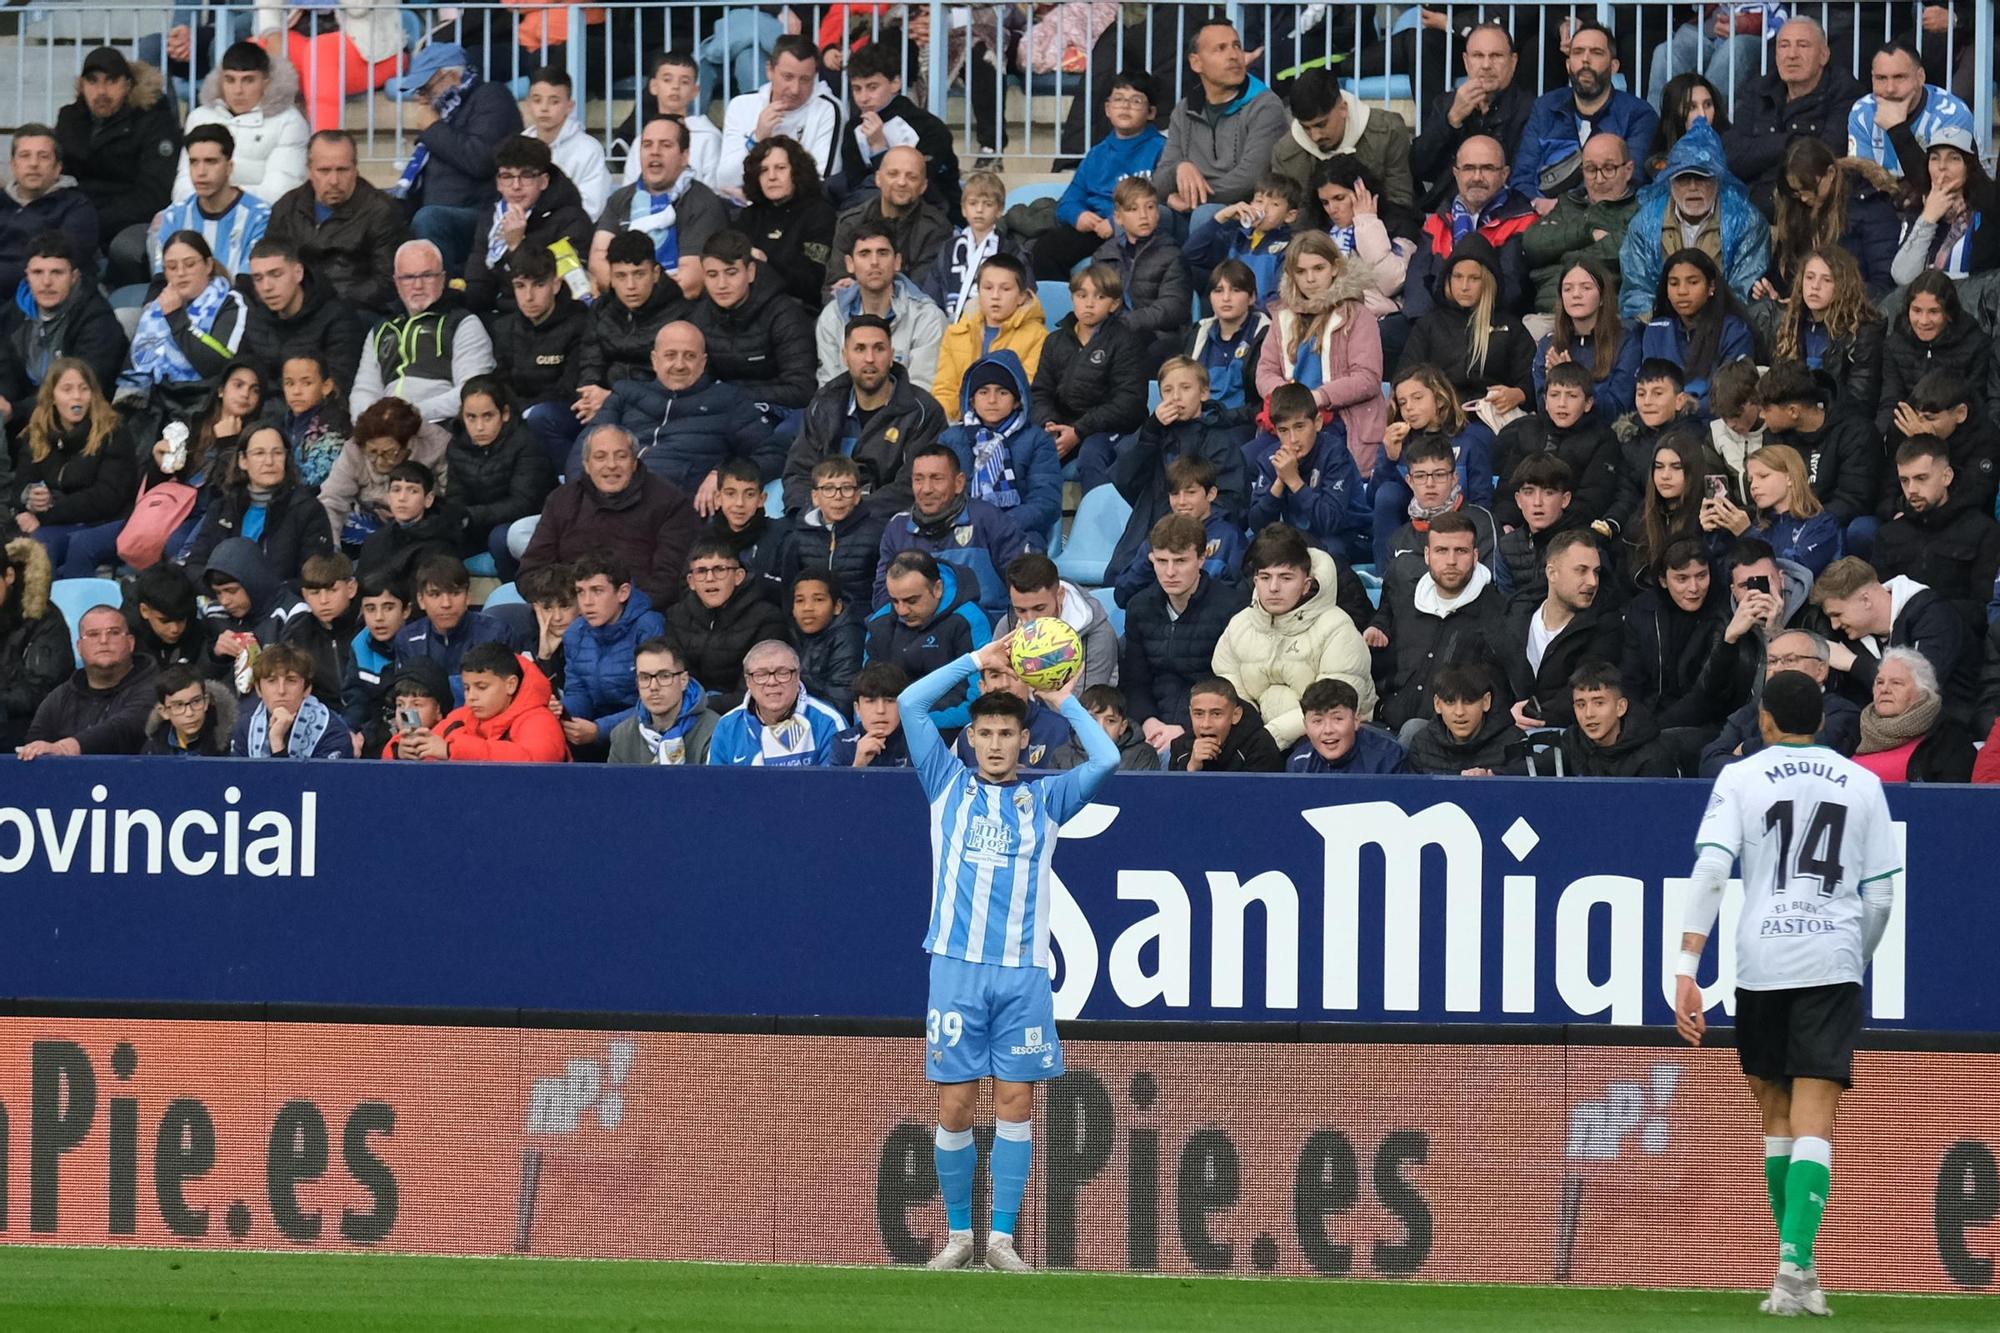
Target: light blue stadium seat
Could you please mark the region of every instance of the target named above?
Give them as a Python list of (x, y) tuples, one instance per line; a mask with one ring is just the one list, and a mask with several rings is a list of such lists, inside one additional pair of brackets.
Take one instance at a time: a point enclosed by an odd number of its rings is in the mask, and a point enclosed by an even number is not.
[(1125, 623), (1125, 610), (1116, 604), (1114, 590), (1109, 587), (1098, 587), (1091, 590), (1091, 595), (1102, 604), (1118, 638), (1122, 642), (1124, 637)]
[(1067, 187), (1067, 181), (1049, 181), (1016, 186), (1008, 191), (1004, 202), (1007, 209), (1042, 199), (1059, 199)]
[[(114, 579), (85, 577), (57, 580), (52, 583), (50, 594), (51, 602), (60, 609), (67, 623), (73, 647), (79, 633), (81, 619), (90, 609), (103, 605), (121, 609), (123, 600), (121, 587)], [(80, 654), (76, 654), (77, 665), (82, 666)]]
[(1382, 594), (1383, 582), (1372, 566), (1356, 566), (1353, 571), (1361, 584), (1372, 605), (1379, 607)]
[(1106, 583), (1108, 562), (1131, 514), (1131, 507), (1112, 485), (1103, 484), (1084, 495), (1076, 512), (1066, 544), (1057, 562), (1060, 573), (1071, 581), (1087, 587)]
[(1073, 309), (1071, 294), (1067, 282), (1043, 280), (1037, 283), (1037, 295), (1045, 313), (1046, 324), (1052, 330), (1065, 318), (1071, 314)]
[(783, 517), (784, 511), (782, 481), (773, 481), (765, 487), (765, 511), (768, 517), (775, 519)]
[(468, 558), (464, 561), (468, 574), (474, 577), (498, 578), (496, 562), (490, 552), (482, 552)]
[(1356, 78), (1344, 78), (1340, 81), (1342, 88), (1353, 93), (1363, 101), (1410, 100), (1414, 98), (1413, 83), (1407, 75), (1393, 74), (1388, 76), (1372, 75)]
[(1162, 400), (1161, 391), (1157, 379), (1148, 382), (1148, 410), (1149, 414), (1158, 408)]
[(524, 605), (525, 601), (518, 591), (515, 583), (509, 582), (501, 585), (489, 594), (484, 604), (484, 608), (489, 610), (496, 607), (510, 605)]

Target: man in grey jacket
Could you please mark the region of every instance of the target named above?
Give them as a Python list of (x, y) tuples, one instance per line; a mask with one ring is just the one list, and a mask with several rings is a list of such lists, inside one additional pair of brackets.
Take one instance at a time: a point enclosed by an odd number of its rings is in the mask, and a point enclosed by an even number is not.
[(1079, 689), (1098, 684), (1116, 685), (1118, 673), (1118, 637), (1103, 603), (1074, 584), (1060, 578), (1056, 565), (1046, 554), (1028, 551), (1009, 562), (1003, 572), (1011, 611), (996, 623), (994, 637), (1001, 637), (1020, 624), (1043, 618), (1060, 619), (1076, 631), (1083, 645), (1084, 659), (1077, 685)]
[(1203, 23), (1190, 38), (1188, 64), (1198, 81), (1171, 113), (1166, 144), (1152, 177), (1166, 205), (1177, 242), (1225, 206), (1248, 199), (1258, 177), (1268, 165), (1273, 145), (1286, 133), (1290, 119), (1283, 102), (1262, 81), (1248, 74), (1247, 58), (1234, 25), (1220, 18)]

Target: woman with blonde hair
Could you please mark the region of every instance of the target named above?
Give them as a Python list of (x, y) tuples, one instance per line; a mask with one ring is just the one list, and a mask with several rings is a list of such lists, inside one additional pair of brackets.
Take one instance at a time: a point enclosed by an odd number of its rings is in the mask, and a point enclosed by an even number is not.
[(86, 361), (65, 356), (51, 363), (21, 441), (13, 490), (22, 506), (15, 520), (20, 531), (36, 538), (47, 549), (58, 578), (90, 576), (107, 545), (115, 546), (116, 533), (133, 507), (137, 490), (137, 467), (133, 442)]
[(1277, 298), (1268, 308), (1274, 324), (1264, 340), (1256, 372), (1258, 393), (1266, 399), (1278, 385), (1292, 381), (1311, 389), (1321, 410), (1336, 414), (1346, 432), (1348, 450), (1365, 478), (1373, 475), (1388, 417), (1380, 388), (1384, 374), (1379, 327), (1365, 300), (1374, 283), (1370, 269), (1358, 260), (1342, 255), (1330, 236), (1309, 232), (1295, 236), (1286, 251)]
[(1874, 417), (1881, 389), (1883, 342), (1888, 325), (1872, 301), (1855, 258), (1842, 248), (1814, 249), (1804, 258), (1788, 299), (1780, 310), (1774, 338), (1775, 360), (1797, 360), (1816, 370), (1824, 370), (1839, 386), (1839, 394), (1828, 410)]
[(1497, 430), (1529, 403), (1535, 342), (1521, 323), (1495, 313), (1500, 284), (1498, 255), (1490, 242), (1473, 232), (1457, 241), (1440, 279), (1437, 306), (1416, 321), (1397, 368), (1433, 365), (1445, 373), (1459, 402), (1473, 405), (1490, 428)]
[(1768, 542), (1778, 559), (1796, 562), (1815, 577), (1843, 553), (1842, 524), (1838, 516), (1826, 510), (1814, 494), (1805, 462), (1797, 450), (1785, 445), (1766, 445), (1748, 456), (1745, 472), (1754, 515), (1724, 498), (1709, 497), (1704, 503), (1705, 516), (1734, 536), (1747, 535)]

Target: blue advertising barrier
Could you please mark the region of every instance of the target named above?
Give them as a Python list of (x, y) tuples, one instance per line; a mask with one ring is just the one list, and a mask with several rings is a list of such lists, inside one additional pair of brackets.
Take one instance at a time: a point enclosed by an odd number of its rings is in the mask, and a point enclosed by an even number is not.
[[(928, 846), (923, 796), (909, 773), (48, 759), (0, 769), (0, 999), (445, 1007), (577, 1012), (911, 1018), (924, 998)], [(1066, 829), (1054, 863), (1062, 886), (1052, 913), (1061, 1017), (1205, 1021), (1666, 1024), (1680, 907), (1706, 783), (1595, 780), (1116, 776)], [(1870, 1011), (1874, 1026), (2000, 1032), (2000, 990), (1990, 983), (2000, 912), (1985, 841), (2000, 805), (1979, 789), (1896, 788), (1890, 802), (1908, 838), (1908, 884), (1874, 967)], [(1726, 1009), (1727, 977), (1710, 994)]]

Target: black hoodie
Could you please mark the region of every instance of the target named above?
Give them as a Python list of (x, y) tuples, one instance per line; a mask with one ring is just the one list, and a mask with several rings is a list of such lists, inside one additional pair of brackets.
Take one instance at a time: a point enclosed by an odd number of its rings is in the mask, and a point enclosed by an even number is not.
[[(204, 575), (224, 575), (241, 585), (250, 596), (250, 610), (241, 617), (232, 617), (212, 595), (204, 614), (208, 627), (216, 634), (230, 632), (249, 633), (264, 646), (280, 641), (293, 621), (311, 613), (258, 546), (245, 538), (231, 537), (218, 543), (208, 558)], [(217, 659), (226, 667), (232, 664), (226, 659)]]
[(1952, 604), (1966, 621), (1969, 643), (1976, 643), (1985, 630), (1987, 605), (1994, 595), (1996, 577), (2000, 577), (2000, 523), (1994, 520), (1990, 502), (1982, 505), (1972, 497), (1957, 494), (1956, 482), (1943, 505), (1924, 511), (1906, 510), (1878, 530), (1871, 562), (1882, 580), (1901, 575), (1923, 585)]
[(719, 381), (733, 385), (753, 402), (796, 409), (805, 407), (816, 390), (817, 352), (813, 319), (785, 291), (780, 274), (759, 270), (742, 302), (726, 309), (704, 294), (688, 318), (705, 336), (708, 373)]
[[(1284, 755), (1266, 729), (1260, 713), (1252, 703), (1241, 704), (1242, 715), (1223, 739), (1218, 757), (1205, 763), (1197, 773), (1242, 772), (1281, 772), (1284, 767)], [(1166, 769), (1175, 772), (1188, 772), (1195, 737), (1190, 728), (1172, 740)]]
[(575, 354), (576, 385), (610, 387), (625, 379), (654, 379), (651, 361), (653, 344), (658, 331), (670, 322), (686, 318), (692, 308), (671, 276), (662, 274), (652, 294), (636, 309), (627, 307), (615, 294), (608, 292), (592, 304), (585, 336)]
[(281, 385), (283, 362), (292, 355), (313, 354), (322, 358), (342, 395), (351, 394), (370, 320), (354, 301), (342, 298), (310, 267), (305, 268), (300, 308), (292, 317), (279, 316), (253, 295), (246, 298), (248, 316), (240, 356), (257, 367), (269, 391)]
[(1648, 589), (1638, 594), (1622, 611), (1623, 646), (1622, 667), (1625, 689), (1635, 712), (1642, 707), (1663, 727), (1719, 725), (1729, 701), (1722, 701), (1722, 711), (1702, 686), (1703, 668), (1722, 647), (1722, 636), (1729, 617), (1726, 593), (1712, 597), (1694, 612), (1685, 611), (1662, 589)]
[[(557, 166), (550, 166), (548, 184), (531, 209), (521, 247), (548, 250), (567, 239), (579, 265), (588, 258), (593, 236), (592, 220), (586, 212), (576, 186)], [(496, 311), (508, 315), (516, 309), (509, 262), (513, 251), (503, 250), (495, 259), (488, 259), (495, 222), (494, 207), (481, 208), (464, 274), (466, 308), (483, 315)]]
[[(1435, 306), (1415, 321), (1398, 363), (1397, 372), (1425, 364), (1441, 369), (1464, 402), (1484, 397), (1490, 387), (1516, 388), (1533, 403), (1532, 365), (1535, 341), (1518, 319), (1507, 312), (1500, 256), (1490, 241), (1475, 232), (1459, 238), (1439, 273)], [(1479, 366), (1472, 365), (1471, 311), (1454, 305), (1449, 296), (1450, 274), (1464, 261), (1476, 262), (1486, 269), (1494, 292), (1486, 354)]]
[(1678, 777), (1677, 767), (1661, 742), (1659, 727), (1644, 706), (1633, 701), (1622, 721), (1616, 740), (1601, 746), (1591, 740), (1574, 724), (1564, 730), (1557, 744), (1565, 776), (1596, 777)]
[(1508, 711), (1496, 704), (1487, 713), (1480, 726), (1470, 738), (1462, 741), (1453, 736), (1440, 717), (1433, 715), (1407, 746), (1406, 772), (1457, 775), (1468, 769), (1487, 769), (1496, 774), (1519, 774), (1525, 771), (1524, 765), (1510, 755), (1513, 749), (1525, 739), (1522, 732), (1514, 725)]
[(581, 349), (588, 332), (591, 310), (578, 301), (564, 284), (556, 284), (554, 305), (540, 323), (533, 323), (515, 307), (489, 320), (497, 374), (509, 387), (523, 410), (544, 402), (557, 403), (566, 410), (576, 397)]
[(1494, 469), (1499, 481), (1492, 508), (1494, 517), (1502, 527), (1521, 527), (1524, 522), (1510, 483), (1516, 466), (1531, 455), (1553, 454), (1569, 466), (1573, 476), (1571, 510), (1584, 523), (1607, 516), (1619, 491), (1621, 452), (1607, 418), (1593, 410), (1568, 429), (1554, 424), (1544, 411), (1517, 419), (1501, 431), (1495, 451)]

